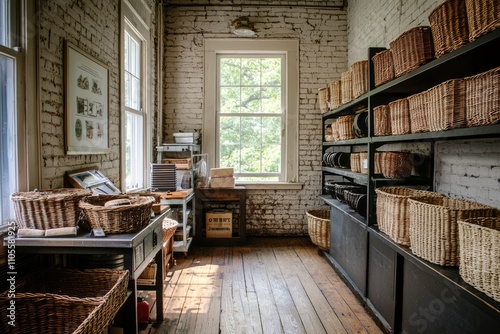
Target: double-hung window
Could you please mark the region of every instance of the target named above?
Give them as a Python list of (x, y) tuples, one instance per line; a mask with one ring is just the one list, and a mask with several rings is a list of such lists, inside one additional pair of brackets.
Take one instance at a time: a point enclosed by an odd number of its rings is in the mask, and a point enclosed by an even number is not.
[(297, 182), (298, 152), (297, 146), (298, 82), (298, 42), (290, 40), (205, 40), (205, 104), (203, 138), (203, 150), (214, 157), (213, 167), (233, 167), (237, 184), (269, 184)]

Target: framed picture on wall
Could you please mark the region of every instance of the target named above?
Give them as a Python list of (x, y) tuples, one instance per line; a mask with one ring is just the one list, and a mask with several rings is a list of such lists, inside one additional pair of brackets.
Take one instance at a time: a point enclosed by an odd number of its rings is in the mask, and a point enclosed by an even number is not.
[(108, 92), (109, 70), (107, 66), (89, 55), (72, 44), (66, 41), (65, 46), (64, 71), (65, 109), (65, 124), (66, 154), (70, 155), (93, 154), (105, 154), (109, 152), (108, 137), (108, 116), (109, 96)]

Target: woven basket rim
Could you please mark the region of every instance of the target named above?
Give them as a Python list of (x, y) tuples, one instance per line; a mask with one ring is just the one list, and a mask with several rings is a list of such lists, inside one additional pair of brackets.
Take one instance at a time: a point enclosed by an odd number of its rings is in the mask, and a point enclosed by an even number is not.
[(86, 210), (104, 212), (115, 212), (122, 211), (139, 208), (140, 207), (149, 205), (155, 202), (155, 198), (150, 196), (125, 196), (122, 198), (128, 198), (132, 203), (130, 205), (112, 206), (107, 207), (99, 205), (95, 205), (86, 201), (96, 199), (99, 197), (97, 196), (88, 196), (79, 201), (79, 207)]
[(91, 191), (87, 189), (71, 188), (58, 188), (56, 189), (44, 190), (24, 192), (16, 192), (10, 195), (11, 200), (15, 201), (24, 200), (38, 201), (45, 200), (63, 200), (73, 196), (86, 196), (91, 195)]

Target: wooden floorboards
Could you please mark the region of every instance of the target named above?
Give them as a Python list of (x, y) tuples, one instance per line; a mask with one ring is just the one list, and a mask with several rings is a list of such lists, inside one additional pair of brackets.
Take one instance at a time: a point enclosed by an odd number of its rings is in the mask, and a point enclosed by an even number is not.
[(193, 247), (185, 258), (176, 253), (177, 263), (170, 271), (165, 285), (164, 308), (165, 320), (161, 324), (142, 330), (141, 334), (191, 333), (210, 334), (254, 333), (263, 334), (296, 333), (382, 333), (378, 327), (352, 293), (310, 241), (307, 237), (259, 238), (248, 238), (246, 246), (218, 247)]

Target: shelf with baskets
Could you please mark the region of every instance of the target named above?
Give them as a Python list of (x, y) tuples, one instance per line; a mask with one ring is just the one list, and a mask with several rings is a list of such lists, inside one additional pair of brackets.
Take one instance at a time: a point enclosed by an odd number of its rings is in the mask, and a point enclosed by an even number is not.
[[(367, 107), (368, 131), (367, 137), (324, 142), (322, 146), (323, 157), (328, 152), (363, 152), (366, 156), (365, 175), (345, 168), (330, 167), (323, 161), (322, 175), (324, 186), (327, 179), (348, 180), (356, 184), (366, 185), (367, 208), (366, 220), (349, 206), (326, 194), (325, 187), (320, 198), (332, 209), (330, 254), (326, 254), (329, 261), (347, 280), (358, 295), (388, 331), (401, 332), (416, 330), (415, 325), (420, 318), (418, 307), (427, 307), (436, 300), (443, 302), (443, 311), (429, 325), (433, 331), (446, 333), (465, 328), (475, 322), (481, 324), (469, 331), (486, 330), (487, 326), (499, 327), (500, 303), (464, 281), (456, 267), (445, 267), (434, 264), (414, 254), (410, 248), (397, 243), (387, 233), (382, 231), (377, 221), (377, 188), (391, 186), (401, 186), (432, 191), (434, 186), (434, 145), (438, 142), (453, 140), (500, 138), (500, 112), (498, 108), (498, 81), (500, 60), (495, 51), (500, 40), (500, 28), (398, 77), (376, 87), (374, 81), (374, 66), (371, 60), (368, 64), (369, 90), (359, 97), (332, 110), (322, 111), (323, 137), (326, 133), (326, 125), (343, 117), (355, 115), (362, 108)], [(488, 113), (482, 111), (484, 120), (474, 119), (479, 111), (466, 107), (473, 112), (465, 115), (466, 102), (462, 105), (446, 105), (446, 113), (453, 109), (453, 116), (444, 113), (434, 117), (432, 126), (417, 128), (410, 128), (410, 118), (418, 115), (407, 113), (406, 128), (401, 124), (396, 124), (395, 133), (380, 134), (374, 109), (382, 105), (396, 105), (400, 100), (416, 98), (427, 92), (434, 92), (449, 84), (452, 94), (468, 94), (464, 88), (477, 84), (474, 80), (484, 75), (491, 76), (494, 103)], [(394, 147), (401, 152), (406, 150), (424, 157), (421, 171), (413, 170), (411, 175), (397, 178), (397, 173), (389, 177), (377, 170), (376, 154), (385, 150), (390, 152)], [(378, 53), (383, 52), (385, 48), (370, 48), (367, 53), (370, 60)], [(444, 291), (454, 298), (453, 305), (442, 301)], [(446, 319), (454, 319), (454, 324), (448, 328), (439, 324)], [(440, 95), (435, 94), (432, 101), (440, 101)], [(415, 126), (419, 125), (420, 119), (416, 119)], [(485, 98), (474, 98), (480, 102)], [(476, 89), (481, 97), (481, 89)], [(412, 283), (407, 277), (413, 277)], [(454, 124), (456, 115), (458, 122)]]

